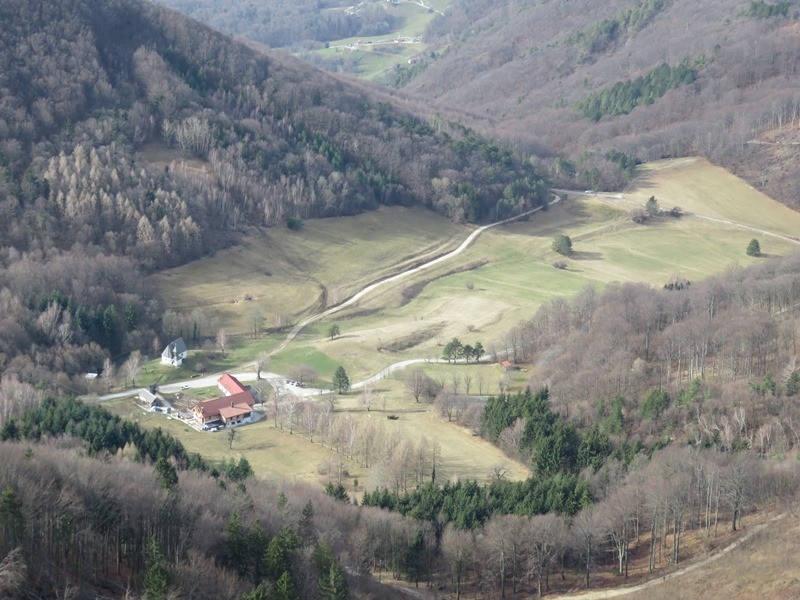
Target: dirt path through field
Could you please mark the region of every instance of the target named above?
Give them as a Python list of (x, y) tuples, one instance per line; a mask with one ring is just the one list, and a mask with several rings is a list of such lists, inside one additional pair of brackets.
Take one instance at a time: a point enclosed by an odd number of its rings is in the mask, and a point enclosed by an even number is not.
[[(269, 355), (273, 355), (285, 349), (305, 327), (319, 320), (332, 315), (344, 309), (353, 305), (367, 295), (379, 288), (403, 279), (456, 257), (469, 247), (478, 236), (488, 229), (515, 221), (540, 211), (544, 207), (538, 207), (510, 218), (479, 227), (468, 236), (458, 248), (414, 267), (371, 283), (344, 301), (326, 310), (301, 320), (288, 334), (285, 340), (271, 351)], [(561, 201), (561, 197), (554, 193), (554, 199), (547, 204), (552, 205)]]
[(593, 591), (582, 593), (548, 596), (548, 598), (563, 599), (597, 600), (618, 597), (637, 592), (643, 591), (659, 585), (668, 580), (684, 575), (709, 564), (725, 555), (771, 524), (786, 517), (789, 513), (781, 513), (754, 527), (744, 535), (724, 548), (719, 552), (709, 556), (676, 571), (638, 585), (627, 587)]

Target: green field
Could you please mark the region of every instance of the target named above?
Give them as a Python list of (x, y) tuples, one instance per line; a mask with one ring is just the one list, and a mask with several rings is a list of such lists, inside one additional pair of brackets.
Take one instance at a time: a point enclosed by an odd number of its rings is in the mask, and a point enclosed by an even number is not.
[[(406, 66), (409, 58), (427, 51), (427, 47), (422, 41), (422, 37), (429, 23), (436, 17), (436, 13), (427, 11), (428, 7), (444, 12), (451, 3), (446, 0), (436, 0), (432, 2), (425, 2), (425, 8), (413, 2), (400, 2), (394, 5), (387, 5), (387, 9), (397, 20), (397, 26), (394, 30), (383, 35), (346, 38), (330, 41), (327, 48), (312, 51), (325, 59), (334, 59), (345, 56), (355, 65), (355, 74), (365, 79), (382, 80), (398, 65)], [(420, 42), (399, 44), (389, 43), (398, 38), (419, 38)]]
[(259, 309), (266, 320), (265, 327), (275, 327), (278, 314), (287, 322), (319, 308), (337, 303), (370, 282), (411, 264), (421, 256), (435, 254), (440, 248), (451, 249), (467, 235), (469, 230), (429, 211), (396, 207), (385, 207), (354, 217), (306, 221), (301, 231), (296, 232), (282, 226), (251, 231), (236, 247), (218, 252), (215, 256), (157, 274), (150, 279), (161, 291), (163, 306), (177, 310), (189, 310), (200, 306), (232, 335), (244, 335), (250, 331), (249, 317), (254, 309)]
[[(683, 160), (671, 166), (648, 164), (623, 199), (606, 195), (588, 196), (571, 193), (566, 201), (526, 220), (485, 231), (463, 254), (405, 279), (384, 285), (357, 304), (306, 327), (291, 344), (271, 358), (267, 370), (286, 374), (301, 363), (317, 369), (323, 385), (330, 380), (336, 367), (343, 364), (354, 383), (398, 361), (410, 358), (437, 359), (449, 338), (457, 337), (467, 344), (481, 341), (487, 351), (503, 346), (502, 336), (517, 323), (531, 317), (537, 308), (553, 298), (573, 295), (588, 285), (601, 289), (612, 282), (645, 282), (659, 288), (677, 275), (696, 282), (733, 264), (745, 265), (795, 251), (796, 243), (780, 237), (760, 235), (740, 224), (781, 233), (800, 230), (800, 216), (754, 191), (733, 176), (702, 161)], [(284, 333), (252, 341), (245, 335), (248, 306), (258, 305), (265, 315), (282, 313), (295, 321), (334, 303), (330, 294), (335, 288), (338, 302), (369, 283), (416, 263), (416, 252), (433, 256), (442, 245), (454, 249), (471, 231), (421, 209), (385, 208), (357, 217), (309, 221), (299, 234), (280, 228), (251, 233), (241, 245), (153, 278), (165, 305), (184, 311), (201, 304), (209, 317), (240, 333), (225, 361), (210, 362), (215, 369), (244, 363), (278, 344)], [(466, 430), (442, 420), (431, 407), (416, 405), (398, 381), (381, 381), (388, 409), (401, 417), (387, 425), (414, 439), (424, 436), (441, 441), (448, 476), (484, 478), (503, 458), (499, 452)], [(258, 453), (259, 473), (300, 473), (310, 481), (320, 477), (309, 464), (318, 464), (329, 452), (305, 440), (260, 425), (248, 427), (240, 451)], [(464, 373), (472, 374), (471, 394), (478, 394), (478, 373), (482, 378), (482, 394), (495, 394), (502, 384), (514, 390), (536, 382), (534, 373), (520, 371), (505, 375), (497, 366), (423, 365), (422, 369), (452, 385), (453, 373), (459, 373), (463, 393)], [(717, 217), (726, 223), (687, 215), (681, 218), (661, 217), (639, 225), (632, 222), (628, 212), (654, 194), (665, 209), (677, 204), (688, 212)], [(366, 413), (353, 395), (343, 397), (340, 407), (359, 419), (384, 419), (380, 413)], [(573, 239), (574, 254), (564, 259), (551, 249), (552, 237), (563, 232)], [(767, 257), (753, 258), (745, 255), (746, 242), (757, 236)], [(330, 340), (327, 331), (335, 321), (342, 334)], [(283, 465), (285, 444), (293, 444), (292, 459)], [(252, 300), (236, 303), (226, 299), (252, 293)], [(514, 477), (524, 477), (525, 469), (518, 464), (510, 469)], [(226, 456), (227, 446), (212, 450), (211, 458)], [(552, 267), (559, 259), (566, 263), (564, 270)], [(165, 374), (173, 380), (181, 376), (173, 372)], [(181, 298), (181, 304), (169, 304), (172, 298)], [(186, 444), (201, 449), (199, 441)]]
[[(653, 194), (664, 207), (680, 206), (683, 210), (746, 224), (757, 229), (761, 229), (800, 240), (800, 214), (766, 196), (742, 180), (700, 158), (669, 161), (660, 161), (643, 165), (643, 175), (636, 180), (625, 196), (643, 203)], [(750, 237), (759, 237), (751, 232)], [(762, 238), (762, 243), (770, 238)]]

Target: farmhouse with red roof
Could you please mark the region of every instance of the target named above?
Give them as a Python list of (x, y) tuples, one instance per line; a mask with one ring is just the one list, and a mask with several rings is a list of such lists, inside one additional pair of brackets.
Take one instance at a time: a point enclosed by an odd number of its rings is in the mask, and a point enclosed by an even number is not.
[(249, 423), (252, 419), (252, 411), (255, 401), (251, 393), (236, 378), (229, 374), (224, 374), (218, 381), (218, 387), (224, 395), (214, 399), (203, 401), (194, 407), (195, 418), (204, 425), (218, 422), (226, 427)]

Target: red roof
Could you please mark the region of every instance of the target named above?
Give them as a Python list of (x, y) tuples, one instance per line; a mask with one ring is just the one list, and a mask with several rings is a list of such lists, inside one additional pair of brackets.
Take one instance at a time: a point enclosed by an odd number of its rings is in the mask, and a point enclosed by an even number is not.
[(204, 401), (195, 406), (194, 410), (202, 416), (203, 420), (207, 420), (219, 417), (222, 413), (222, 409), (231, 408), (250, 411), (255, 402), (249, 391), (244, 391), (231, 395)]
[(238, 379), (231, 375), (226, 373), (218, 379), (218, 385), (230, 395), (238, 394), (246, 391), (246, 389)]
[(512, 366), (512, 363), (510, 361), (506, 360), (505, 360), (501, 362), (501, 366), (507, 368)]

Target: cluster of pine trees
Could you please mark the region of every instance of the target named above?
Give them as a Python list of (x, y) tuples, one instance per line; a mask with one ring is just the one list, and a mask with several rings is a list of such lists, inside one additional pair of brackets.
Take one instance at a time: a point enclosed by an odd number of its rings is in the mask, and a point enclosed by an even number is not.
[(704, 58), (693, 60), (685, 59), (673, 67), (665, 63), (644, 75), (635, 79), (617, 83), (603, 91), (590, 94), (587, 98), (577, 104), (577, 108), (583, 116), (596, 122), (605, 116), (616, 116), (630, 113), (635, 107), (653, 103), (669, 91), (683, 85), (689, 85), (695, 81), (698, 70), (703, 68)]

